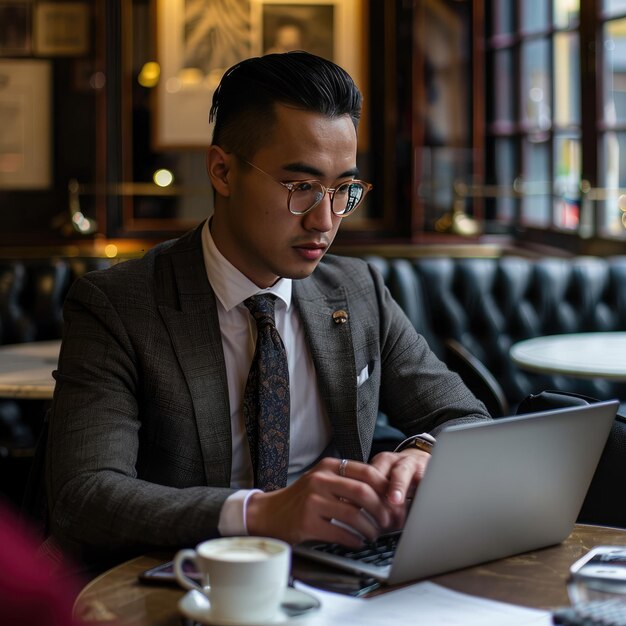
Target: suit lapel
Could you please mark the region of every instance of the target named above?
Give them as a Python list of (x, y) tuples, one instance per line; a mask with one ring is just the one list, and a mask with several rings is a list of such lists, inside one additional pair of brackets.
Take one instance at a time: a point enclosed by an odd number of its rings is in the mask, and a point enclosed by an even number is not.
[[(301, 317), (317, 374), (321, 396), (326, 406), (333, 429), (334, 443), (341, 457), (363, 459), (363, 451), (357, 418), (357, 408), (356, 369), (352, 339), (349, 305), (344, 288), (340, 286), (332, 291), (320, 290), (313, 276), (305, 279), (293, 281), (295, 301)], [(333, 318), (333, 312), (344, 310), (349, 315), (346, 323), (338, 323)]]
[(168, 329), (178, 361), (186, 379), (193, 403), (207, 482), (216, 486), (229, 486), (231, 467), (231, 431), (228, 389), (216, 302), (206, 274), (201, 243), (201, 227), (184, 236), (158, 258), (156, 273), (159, 310)]

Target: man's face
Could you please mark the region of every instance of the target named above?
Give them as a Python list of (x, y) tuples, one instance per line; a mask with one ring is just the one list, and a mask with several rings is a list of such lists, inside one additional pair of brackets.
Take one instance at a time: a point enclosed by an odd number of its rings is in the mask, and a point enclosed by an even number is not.
[[(292, 215), (287, 207), (288, 190), (270, 177), (247, 165), (233, 154), (227, 154), (226, 196), (218, 191), (214, 218), (212, 222), (212, 235), (219, 250), (232, 264), (257, 285), (264, 288), (273, 284), (281, 277), (300, 279), (311, 274), (332, 242), (337, 232), (341, 218), (332, 213), (330, 198), (328, 193), (316, 208), (304, 215)], [(327, 187), (335, 187), (340, 183), (357, 177), (356, 162), (357, 140), (352, 119), (347, 115), (332, 119), (320, 114), (277, 105), (275, 126), (271, 138), (248, 160), (281, 182), (316, 179)]]

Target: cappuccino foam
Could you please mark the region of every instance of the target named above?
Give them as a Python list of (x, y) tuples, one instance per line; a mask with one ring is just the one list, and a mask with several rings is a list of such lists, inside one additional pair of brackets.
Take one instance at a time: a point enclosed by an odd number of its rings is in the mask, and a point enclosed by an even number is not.
[(213, 553), (213, 556), (223, 561), (244, 562), (261, 561), (269, 558), (272, 554), (259, 548), (235, 547), (230, 548), (226, 547)]

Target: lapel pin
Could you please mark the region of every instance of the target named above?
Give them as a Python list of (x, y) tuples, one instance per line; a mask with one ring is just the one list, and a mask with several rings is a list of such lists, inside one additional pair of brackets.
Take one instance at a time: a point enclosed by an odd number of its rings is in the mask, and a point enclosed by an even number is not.
[(337, 324), (343, 324), (347, 322), (348, 318), (348, 314), (345, 310), (341, 309), (334, 311), (332, 314), (333, 321)]

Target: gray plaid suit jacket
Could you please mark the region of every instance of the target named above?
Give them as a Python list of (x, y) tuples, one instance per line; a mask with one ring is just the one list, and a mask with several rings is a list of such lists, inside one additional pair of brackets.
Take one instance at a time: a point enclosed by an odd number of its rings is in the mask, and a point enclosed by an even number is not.
[[(124, 262), (108, 270), (89, 273), (73, 284), (64, 306), (65, 326), (50, 421), (46, 474), (52, 536), (67, 551), (86, 559), (102, 553), (195, 544), (215, 533), (222, 503), (230, 495), (231, 443), (228, 389), (215, 298), (206, 276), (199, 227), (175, 241), (159, 245), (141, 259)], [(294, 282), (294, 301), (301, 316), (314, 361), (322, 396), (332, 423), (335, 448), (343, 458), (368, 459), (379, 405), (392, 423), (408, 435), (426, 431), (437, 432), (444, 423), (490, 418), (482, 405), (433, 354), (389, 294), (380, 276), (361, 260), (328, 255), (310, 277)], [(335, 324), (331, 314), (340, 308), (348, 312), (348, 323)], [(370, 377), (357, 387), (357, 377), (366, 367)]]

